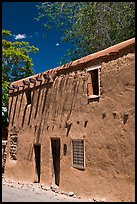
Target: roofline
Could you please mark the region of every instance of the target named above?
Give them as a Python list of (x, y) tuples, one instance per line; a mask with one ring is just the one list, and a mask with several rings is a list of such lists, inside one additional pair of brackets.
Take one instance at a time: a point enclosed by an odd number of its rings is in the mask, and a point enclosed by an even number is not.
[(135, 43), (135, 38), (132, 38), (130, 39), (117, 44), (110, 47), (97, 52), (86, 56), (74, 61), (71, 64), (71, 66), (76, 66), (77, 64), (86, 63), (92, 60), (94, 60), (98, 58), (107, 56), (111, 54), (112, 53), (116, 53), (120, 51), (121, 50), (125, 49), (129, 47), (132, 47)]
[(28, 81), (31, 78), (35, 79), (39, 77), (43, 80), (44, 76), (44, 74), (49, 74), (53, 76), (56, 73), (61, 70), (62, 70), (74, 67), (78, 65), (79, 65), (91, 62), (93, 60), (97, 60), (97, 59), (106, 57), (114, 54), (117, 53), (122, 50), (125, 49), (129, 48), (135, 45), (135, 38), (132, 38), (130, 39), (117, 44), (110, 47), (97, 52), (86, 56), (81, 58), (74, 61), (72, 61), (63, 65), (52, 69), (46, 70), (46, 71), (39, 74), (33, 75), (11, 83), (12, 87), (13, 85), (17, 85), (21, 86), (23, 85), (23, 81), (26, 80)]

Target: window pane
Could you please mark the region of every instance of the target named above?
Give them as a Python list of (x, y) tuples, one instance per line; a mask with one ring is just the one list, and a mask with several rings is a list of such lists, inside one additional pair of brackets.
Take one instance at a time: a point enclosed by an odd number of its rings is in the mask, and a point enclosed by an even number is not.
[(84, 167), (84, 141), (82, 140), (74, 140), (72, 141), (73, 151), (73, 166)]

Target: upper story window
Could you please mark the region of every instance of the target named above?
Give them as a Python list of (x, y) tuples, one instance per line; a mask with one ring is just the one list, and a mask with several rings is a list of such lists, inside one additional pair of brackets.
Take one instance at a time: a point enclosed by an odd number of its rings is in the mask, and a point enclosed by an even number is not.
[(31, 90), (27, 90), (26, 92), (27, 104), (27, 105), (31, 104)]
[(100, 97), (100, 72), (101, 66), (95, 66), (93, 67), (89, 67), (87, 70), (89, 74), (88, 83), (88, 97), (91, 98), (96, 98)]

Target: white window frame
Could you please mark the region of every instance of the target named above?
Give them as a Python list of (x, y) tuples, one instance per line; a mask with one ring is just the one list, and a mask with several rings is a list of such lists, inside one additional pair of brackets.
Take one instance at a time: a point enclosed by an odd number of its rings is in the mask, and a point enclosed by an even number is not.
[(93, 95), (93, 94), (88, 96), (89, 99), (95, 98), (99, 98), (100, 96), (100, 75), (101, 69), (101, 65), (96, 65), (98, 66), (94, 66), (87, 68), (87, 72), (90, 73), (92, 71), (97, 69), (98, 71), (98, 82), (99, 94), (97, 95)]

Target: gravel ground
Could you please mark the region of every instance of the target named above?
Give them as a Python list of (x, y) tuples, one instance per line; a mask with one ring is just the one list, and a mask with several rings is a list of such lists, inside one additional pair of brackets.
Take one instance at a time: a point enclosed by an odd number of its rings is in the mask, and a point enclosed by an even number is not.
[(48, 187), (50, 186), (44, 186), (38, 183), (33, 183), (25, 184), (18, 182), (11, 182), (10, 180), (6, 180), (3, 176), (2, 181), (2, 202), (102, 202), (92, 199), (82, 199), (81, 197), (77, 197), (73, 192), (63, 192), (65, 191), (60, 192), (58, 188), (55, 186)]

